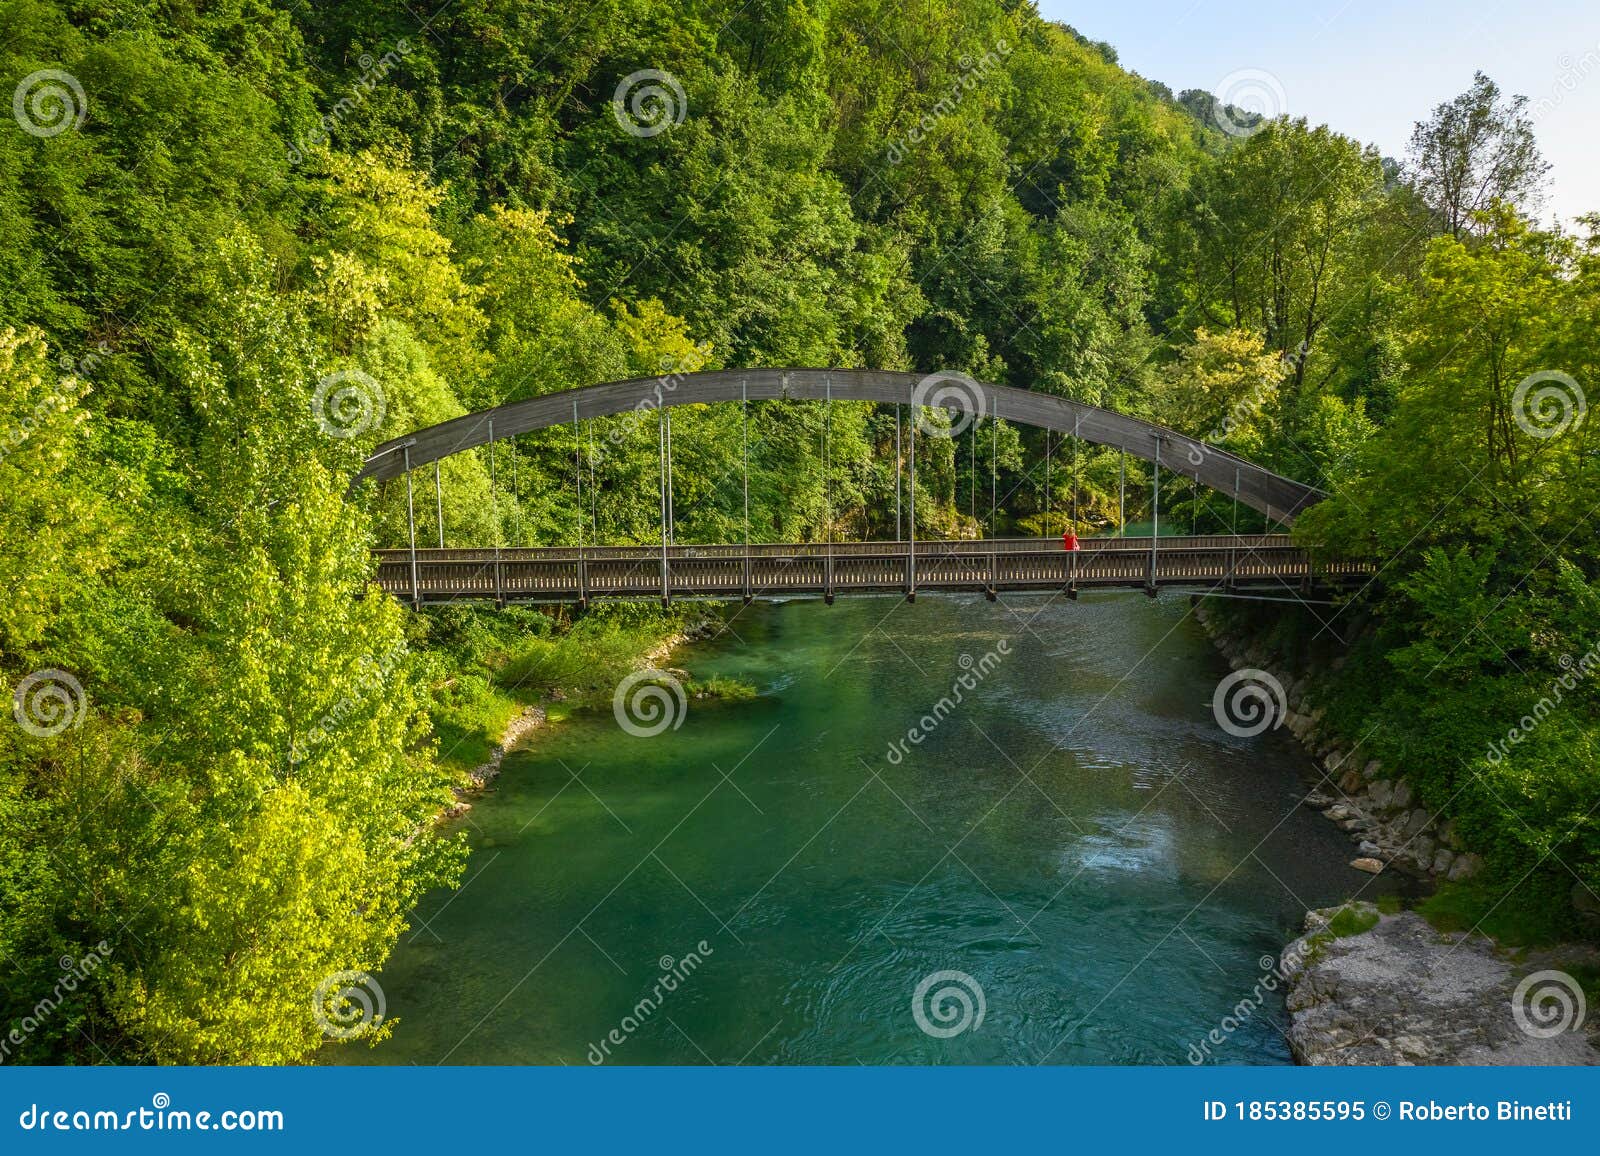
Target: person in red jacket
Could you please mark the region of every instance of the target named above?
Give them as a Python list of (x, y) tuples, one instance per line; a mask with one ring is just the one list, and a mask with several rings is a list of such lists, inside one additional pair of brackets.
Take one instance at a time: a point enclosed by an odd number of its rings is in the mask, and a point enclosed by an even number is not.
[(1069, 526), (1062, 536), (1063, 547), (1067, 551), (1074, 552), (1079, 550), (1079, 542), (1073, 528)]

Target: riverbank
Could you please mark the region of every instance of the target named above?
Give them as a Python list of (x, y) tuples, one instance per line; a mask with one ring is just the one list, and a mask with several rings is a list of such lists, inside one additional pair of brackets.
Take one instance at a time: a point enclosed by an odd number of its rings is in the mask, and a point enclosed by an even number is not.
[(1287, 1036), (1296, 1062), (1308, 1065), (1600, 1065), (1600, 1029), (1584, 1013), (1591, 999), (1583, 990), (1584, 979), (1600, 975), (1600, 948), (1576, 945), (1519, 953), (1508, 952), (1480, 933), (1438, 931), (1417, 911), (1381, 911), (1374, 904), (1359, 902), (1308, 913), (1303, 934), (1286, 948), (1281, 959), (1290, 1021)]
[[(1454, 824), (1418, 805), (1415, 789), (1402, 772), (1363, 755), (1361, 739), (1338, 734), (1327, 724), (1325, 708), (1316, 702), (1318, 671), (1306, 662), (1296, 663), (1197, 603), (1194, 614), (1235, 672), (1258, 671), (1267, 677), (1251, 679), (1273, 697), (1282, 716), (1275, 722), (1293, 733), (1320, 769), (1303, 801), (1345, 831), (1356, 851), (1351, 865), (1372, 874), (1397, 869), (1422, 879), (1459, 881), (1472, 878), (1482, 869), (1482, 857), (1465, 846)], [(1341, 656), (1330, 659), (1335, 670)]]
[(688, 611), (624, 607), (624, 613), (572, 619), (525, 610), (458, 606), (423, 623), (427, 631), (420, 655), (437, 673), (432, 717), (441, 742), (440, 764), (454, 772), (454, 803), (439, 814), (440, 823), (460, 817), (472, 808), (472, 800), (493, 783), (505, 758), (541, 729), (577, 709), (607, 702), (617, 682), (632, 671), (662, 668), (680, 646), (716, 635), (721, 621), (701, 606)]
[[(1483, 857), (1466, 847), (1454, 823), (1418, 805), (1414, 787), (1403, 772), (1361, 754), (1361, 740), (1340, 734), (1327, 722), (1325, 706), (1317, 701), (1318, 683), (1342, 666), (1342, 653), (1294, 661), (1257, 635), (1198, 604), (1195, 615), (1232, 668), (1277, 698), (1278, 724), (1291, 731), (1314, 761), (1313, 776), (1303, 802), (1343, 830), (1356, 849), (1351, 865), (1374, 875), (1397, 870), (1451, 894), (1435, 894), (1410, 911), (1384, 901), (1383, 908), (1355, 897), (1344, 905), (1308, 912), (1302, 934), (1281, 955), (1290, 1025), (1286, 1034), (1296, 1062), (1303, 1064), (1599, 1064), (1594, 1024), (1585, 1024), (1586, 987), (1600, 981), (1600, 947), (1570, 943), (1517, 951), (1478, 931), (1479, 919), (1454, 920), (1451, 897), (1483, 871)], [(1542, 1035), (1538, 1015), (1559, 1016), (1568, 1008), (1573, 1030)], [(1537, 977), (1530, 990), (1518, 985)]]

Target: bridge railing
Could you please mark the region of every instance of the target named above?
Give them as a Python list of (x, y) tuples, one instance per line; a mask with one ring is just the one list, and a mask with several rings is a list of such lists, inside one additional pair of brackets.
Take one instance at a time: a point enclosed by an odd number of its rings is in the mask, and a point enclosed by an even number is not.
[[(747, 547), (741, 544), (697, 545), (670, 545), (665, 550), (668, 561), (754, 557), (808, 557), (893, 554), (904, 555), (912, 544), (893, 540), (860, 542), (753, 543)], [(499, 557), (503, 560), (640, 560), (659, 559), (663, 552), (659, 545), (571, 547), (417, 548), (418, 560), (479, 562)], [(1058, 539), (1050, 538), (919, 540), (914, 545), (918, 558), (952, 554), (1063, 552)], [(1290, 536), (1281, 534), (1164, 536), (1159, 539), (1158, 552), (1200, 547), (1214, 548), (1223, 543), (1247, 549), (1292, 545)], [(1152, 539), (1145, 537), (1079, 539), (1083, 550), (1125, 550), (1150, 552)], [(381, 560), (410, 559), (409, 548), (375, 550)]]
[(1089, 540), (1075, 553), (1041, 539), (917, 543), (913, 554), (909, 543), (851, 543), (846, 551), (820, 544), (693, 547), (647, 548), (448, 550), (379, 551), (378, 584), (392, 594), (415, 602), (481, 598), (499, 601), (582, 601), (602, 597), (751, 597), (787, 593), (914, 592), (920, 589), (984, 591), (1114, 586), (1303, 584), (1310, 581), (1338, 582), (1368, 573), (1371, 567), (1349, 560), (1321, 561), (1280, 535), (1265, 536), (1165, 539), (1152, 551), (1149, 539)]

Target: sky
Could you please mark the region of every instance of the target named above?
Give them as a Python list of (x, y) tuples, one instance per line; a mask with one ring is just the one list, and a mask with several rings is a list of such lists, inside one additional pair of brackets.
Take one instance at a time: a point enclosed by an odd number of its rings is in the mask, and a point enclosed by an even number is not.
[(1541, 150), (1552, 166), (1543, 217), (1568, 221), (1577, 214), (1600, 210), (1600, 0), (1337, 0), (1283, 5), (1219, 0), (1037, 0), (1040, 12), (1116, 49), (1122, 66), (1179, 91), (1192, 87), (1244, 98), (1233, 102), (1242, 107), (1302, 116), (1379, 147), (1385, 155), (1403, 159), (1414, 123), (1470, 86), (1475, 70), (1485, 71), (1507, 93), (1527, 95)]

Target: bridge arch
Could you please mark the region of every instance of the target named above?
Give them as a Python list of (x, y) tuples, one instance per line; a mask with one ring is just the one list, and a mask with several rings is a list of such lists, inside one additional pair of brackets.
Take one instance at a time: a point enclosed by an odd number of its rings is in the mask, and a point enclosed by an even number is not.
[(592, 418), (665, 407), (758, 400), (849, 400), (938, 408), (1042, 428), (1122, 450), (1238, 500), (1275, 521), (1291, 526), (1299, 513), (1325, 496), (1322, 491), (1278, 474), (1188, 435), (1104, 408), (1045, 393), (972, 381), (962, 376), (851, 369), (773, 368), (717, 371), (638, 378), (587, 386), (520, 400), (439, 423), (390, 440), (376, 447), (352, 483), (402, 477), (407, 471), (490, 442)]

